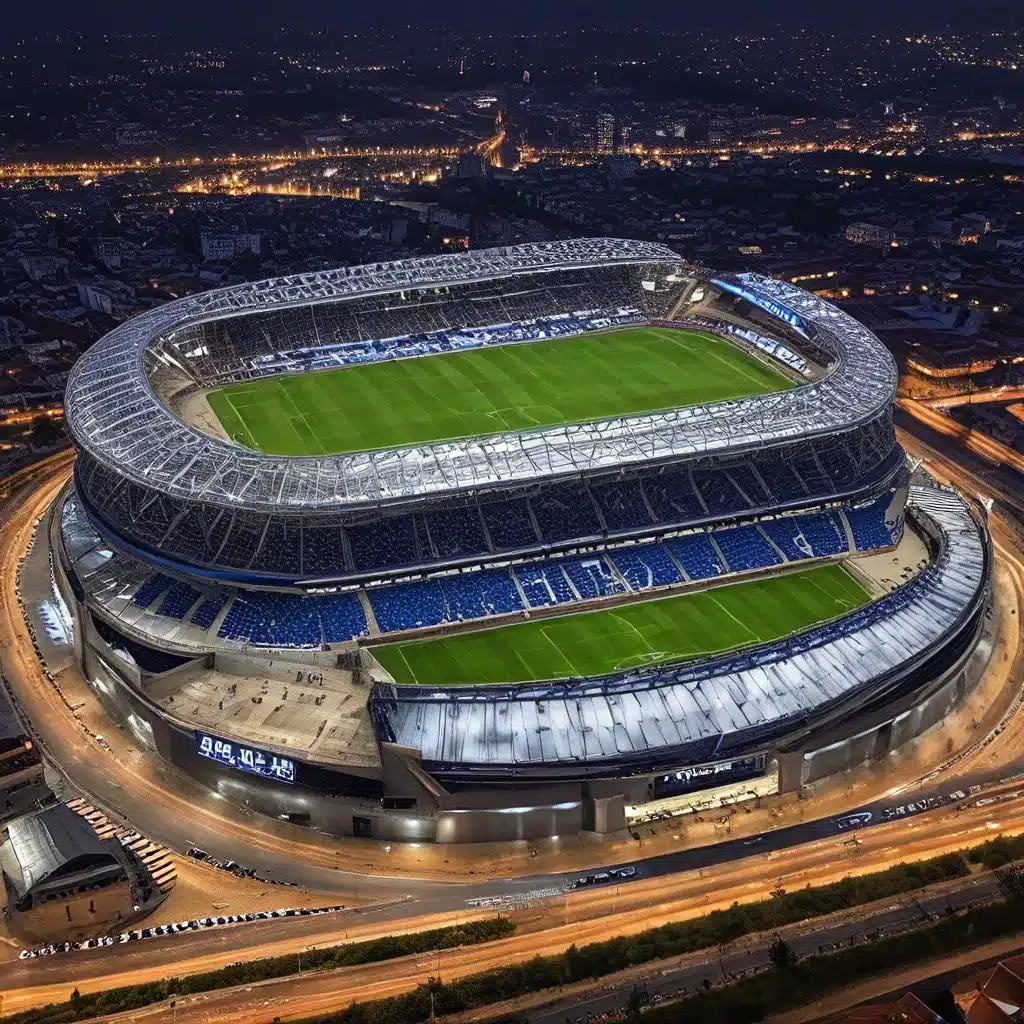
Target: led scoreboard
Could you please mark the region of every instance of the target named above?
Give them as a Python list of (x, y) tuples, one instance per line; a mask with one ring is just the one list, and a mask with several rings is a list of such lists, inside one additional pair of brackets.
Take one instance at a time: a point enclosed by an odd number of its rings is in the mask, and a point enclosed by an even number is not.
[(293, 760), (196, 731), (197, 752), (204, 758), (269, 779), (292, 784), (296, 782), (296, 766)]

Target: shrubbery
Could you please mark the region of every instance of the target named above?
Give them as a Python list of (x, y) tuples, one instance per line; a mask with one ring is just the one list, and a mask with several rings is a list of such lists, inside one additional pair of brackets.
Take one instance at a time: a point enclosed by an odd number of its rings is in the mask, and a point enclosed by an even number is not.
[[(453, 1013), (558, 986), (596, 978), (636, 965), (710, 948), (754, 932), (773, 930), (805, 919), (825, 915), (969, 874), (968, 861), (995, 867), (1024, 854), (1024, 840), (999, 838), (961, 854), (947, 854), (822, 886), (787, 892), (776, 890), (772, 898), (719, 911), (581, 947), (571, 946), (565, 952), (483, 972), (446, 984), (434, 980), (404, 995), (350, 1006), (346, 1010), (316, 1019), (323, 1024), (412, 1024), (429, 1017), (432, 992), (435, 1013)], [(296, 954), (253, 961), (185, 978), (92, 994), (6, 1018), (3, 1024), (64, 1024), (106, 1014), (142, 1007), (172, 996), (202, 992), (296, 974)], [(513, 934), (514, 925), (498, 918), (420, 933), (394, 936), (304, 952), (302, 964), (313, 970), (325, 970), (494, 940)], [(746, 981), (706, 997), (744, 998)], [(812, 986), (815, 958), (797, 965)], [(954, 933), (961, 917), (947, 923)], [(768, 998), (763, 990), (755, 988), (756, 998)], [(1019, 908), (1014, 908), (1013, 921), (1019, 920)], [(738, 989), (742, 995), (724, 995)]]
[[(61, 1024), (143, 1007), (174, 996), (208, 991), (293, 975), (297, 970), (297, 955), (288, 955), (256, 960), (188, 977), (82, 995), (77, 992), (66, 1002), (19, 1013), (5, 1018), (5, 1024)], [(313, 970), (323, 970), (387, 960), (399, 957), (491, 941), (511, 935), (515, 928), (507, 919), (493, 918), (435, 930), (391, 936), (303, 952), (303, 966)]]

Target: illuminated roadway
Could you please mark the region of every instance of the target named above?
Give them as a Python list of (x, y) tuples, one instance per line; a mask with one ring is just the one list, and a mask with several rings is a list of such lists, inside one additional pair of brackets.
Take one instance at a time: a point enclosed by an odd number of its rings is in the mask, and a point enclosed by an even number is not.
[[(82, 992), (168, 976), (169, 971), (182, 975), (239, 960), (406, 929), (432, 927), (486, 912), (467, 909), (466, 900), (484, 895), (524, 893), (578, 874), (578, 870), (529, 878), (493, 878), (459, 884), (416, 877), (407, 864), (395, 866), (405, 877), (388, 877), (377, 859), (370, 874), (361, 859), (380, 845), (332, 840), (262, 818), (241, 816), (197, 786), (156, 766), (143, 770), (102, 752), (42, 672), (23, 621), (14, 585), (14, 562), (27, 546), (34, 521), (45, 510), (65, 481), (70, 459), (55, 460), (51, 476), (33, 480), (0, 505), (0, 653), (8, 675), (45, 747), (85, 794), (116, 817), (126, 817), (143, 833), (178, 850), (193, 841), (216, 854), (259, 866), (264, 874), (290, 879), (308, 887), (333, 892), (391, 902), (339, 917), (286, 919), (36, 961), (8, 963), (0, 988), (5, 1012), (65, 997), (74, 983)], [(979, 842), (999, 831), (1024, 831), (1024, 783), (1010, 782), (984, 792), (984, 799), (1010, 793), (1002, 802), (956, 811), (950, 792), (1019, 774), (1024, 715), (1017, 715), (988, 745), (980, 745), (924, 787), (865, 805), (877, 819), (901, 802), (946, 795), (945, 807), (857, 831), (861, 846), (843, 847), (850, 831), (837, 814), (710, 846), (682, 849), (640, 862), (641, 880), (620, 886), (577, 891), (541, 909), (514, 911), (529, 930), (497, 944), (358, 970), (358, 979), (317, 975), (285, 981), (291, 999), (286, 1015), (317, 1011), (406, 989), (441, 968), (445, 977), (565, 948), (570, 943), (610, 937), (763, 895), (778, 884), (803, 885)], [(222, 993), (200, 999), (208, 1020), (255, 1019), (267, 991)], [(1019, 602), (1024, 570), (1018, 536), (994, 515), (991, 526), (1001, 568), (1010, 577)], [(904, 436), (906, 446), (967, 491), (993, 493), (986, 480), (945, 462), (938, 453)], [(583, 850), (583, 859), (636, 861), (636, 846), (610, 844)], [(1015, 687), (1024, 679), (1019, 652), (1007, 670)], [(737, 833), (743, 832), (743, 814), (736, 819)], [(520, 856), (520, 872), (531, 863)]]

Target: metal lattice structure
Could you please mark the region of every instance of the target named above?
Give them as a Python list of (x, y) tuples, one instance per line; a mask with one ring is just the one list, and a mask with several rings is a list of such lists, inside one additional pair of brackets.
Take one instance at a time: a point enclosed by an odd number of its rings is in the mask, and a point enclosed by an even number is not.
[(454, 288), (467, 283), (586, 268), (637, 266), (654, 279), (668, 280), (681, 271), (682, 259), (660, 244), (608, 239), (588, 239), (530, 245), (326, 271), (246, 284), (184, 298), (130, 320), (102, 339), (77, 364), (68, 383), (66, 417), (81, 452), (104, 468), (150, 492), (178, 500), (252, 511), (333, 511), (666, 460), (783, 443), (790, 440), (851, 430), (890, 415), (897, 372), (890, 356), (869, 330), (830, 304), (796, 288), (763, 278), (746, 277), (744, 286), (784, 302), (802, 317), (817, 347), (832, 359), (823, 378), (782, 393), (590, 423), (446, 443), (316, 458), (267, 456), (204, 433), (179, 420), (157, 396), (145, 373), (144, 356), (150, 345), (191, 325), (283, 309), (435, 287)]

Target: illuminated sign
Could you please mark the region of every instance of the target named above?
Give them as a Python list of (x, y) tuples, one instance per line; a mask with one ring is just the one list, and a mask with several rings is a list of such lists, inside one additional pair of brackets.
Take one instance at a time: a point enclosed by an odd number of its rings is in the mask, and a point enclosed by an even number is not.
[(795, 312), (788, 307), (768, 297), (740, 286), (716, 278), (712, 283), (718, 287), (742, 298), (788, 324), (801, 334), (806, 336), (802, 318)]
[(763, 755), (683, 768), (676, 772), (655, 779), (655, 798), (678, 795), (703, 789), (736, 783), (760, 776), (764, 773), (765, 764)]
[(295, 782), (296, 766), (294, 761), (263, 751), (227, 741), (196, 731), (197, 749), (200, 756), (234, 768), (267, 778), (291, 784)]

